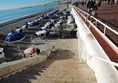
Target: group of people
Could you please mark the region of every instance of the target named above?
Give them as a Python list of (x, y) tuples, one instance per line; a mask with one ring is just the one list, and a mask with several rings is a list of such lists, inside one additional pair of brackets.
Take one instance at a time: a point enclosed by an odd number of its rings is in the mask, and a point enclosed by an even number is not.
[(86, 4), (88, 11), (89, 14), (95, 17), (96, 16), (97, 18), (97, 12), (96, 12), (101, 5), (102, 4), (102, 0), (87, 0), (89, 1), (85, 1), (79, 2), (81, 1), (73, 3), (73, 5), (77, 6), (78, 7), (80, 3), (83, 7), (85, 4)]
[(87, 2), (87, 6), (89, 14), (95, 17), (97, 17), (97, 12), (95, 12), (99, 9), (97, 8), (100, 7), (102, 2), (102, 0), (90, 0)]

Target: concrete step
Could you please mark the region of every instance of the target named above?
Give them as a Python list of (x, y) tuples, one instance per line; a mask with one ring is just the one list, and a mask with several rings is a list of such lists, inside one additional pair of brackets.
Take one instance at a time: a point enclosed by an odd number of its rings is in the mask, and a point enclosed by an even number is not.
[[(62, 40), (50, 42), (50, 44), (48, 44), (47, 48), (53, 45), (54, 45), (57, 50), (56, 52), (51, 53), (47, 60), (41, 63), (31, 67), (18, 73), (13, 76), (12, 76), (7, 79), (2, 80), (0, 83), (97, 83), (96, 79), (94, 75), (94, 72), (89, 68), (85, 62), (80, 62), (78, 58), (78, 54), (77, 39), (73, 39), (75, 40)], [(70, 45), (71, 42), (71, 47)], [(62, 47), (63, 44), (63, 49)], [(67, 43), (68, 42), (70, 43)]]

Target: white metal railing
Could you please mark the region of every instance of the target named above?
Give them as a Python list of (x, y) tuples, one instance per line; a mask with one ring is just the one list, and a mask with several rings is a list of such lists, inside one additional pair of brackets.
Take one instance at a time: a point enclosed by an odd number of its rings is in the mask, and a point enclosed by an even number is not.
[[(83, 53), (81, 54), (88, 55), (85, 57), (89, 56), (89, 59), (93, 57), (105, 62), (109, 63), (117, 67), (118, 67), (118, 63), (111, 61), (106, 60), (102, 58), (95, 56), (94, 56), (87, 54), (87, 52), (85, 48), (85, 45), (80, 36), (79, 40), (80, 38), (80, 42), (82, 46), (80, 47), (82, 47), (82, 51)], [(117, 35), (118, 35), (118, 32), (108, 26), (99, 20), (92, 16), (90, 16), (91, 15), (82, 10), (74, 6), (76, 8), (80, 11), (82, 12), (80, 13), (82, 13), (87, 17), (89, 16), (94, 19), (97, 21), (95, 22), (98, 22), (104, 26), (105, 28), (104, 27), (104, 32), (105, 34), (106, 28), (108, 29)], [(86, 15), (87, 15), (88, 16), (86, 16)], [(87, 18), (87, 19), (88, 19), (89, 18)]]
[(106, 33), (106, 29), (108, 29), (118, 36), (118, 32), (115, 30), (111, 28), (107, 25), (102, 22), (89, 14), (88, 13), (84, 11), (79, 8), (75, 7), (77, 9), (85, 16), (86, 16), (86, 18), (87, 20), (89, 16), (90, 18), (94, 19), (96, 24), (99, 23), (104, 26), (104, 35)]
[[(103, 32), (101, 32), (102, 33), (102, 35), (104, 35), (105, 40), (107, 40), (108, 43), (109, 43), (109, 44), (118, 55), (118, 48), (117, 45), (115, 45), (112, 40), (109, 39), (105, 34), (106, 34), (106, 30), (108, 29), (109, 31), (111, 31), (112, 33), (115, 34), (115, 36), (117, 36), (118, 37), (118, 32), (115, 30), (111, 28), (108, 25), (105, 24), (104, 23), (89, 14), (86, 12), (80, 9), (80, 8), (73, 6), (74, 8), (76, 8), (78, 12), (79, 11), (79, 13), (81, 13), (81, 15), (83, 15), (85, 17), (86, 21), (89, 21), (91, 23), (89, 24), (89, 28), (91, 26), (94, 25), (94, 23), (95, 23), (95, 25), (96, 27), (95, 28), (97, 28), (98, 30), (97, 25), (98, 23), (102, 25), (104, 29), (103, 29)], [(95, 21), (95, 22), (93, 23), (89, 21), (88, 18), (89, 18)], [(100, 30), (99, 30), (100, 31)], [(109, 35), (110, 36), (110, 35)], [(102, 37), (103, 37), (103, 36)]]
[(87, 59), (91, 60), (89, 59), (95, 58), (107, 63), (108, 63), (117, 67), (118, 67), (118, 63), (108, 60), (104, 59), (103, 58), (92, 55), (90, 55), (87, 53), (87, 49), (86, 49), (84, 41), (80, 38), (82, 37), (79, 37), (79, 41), (81, 46), (80, 45), (81, 49), (82, 54), (81, 52), (82, 57), (84, 60), (85, 62)]
[[(85, 26), (83, 22), (80, 21), (82, 21), (75, 8), (77, 8), (72, 6), (72, 12), (75, 19), (75, 21), (78, 27), (78, 35), (77, 33), (79, 44), (79, 49), (80, 55), (78, 56), (82, 57), (83, 60), (87, 62), (87, 63), (95, 73), (98, 83), (114, 83), (118, 82), (118, 73), (114, 66), (118, 67), (118, 63), (111, 61), (102, 49), (98, 44), (96, 41), (97, 41), (97, 40), (93, 38), (94, 39), (88, 38), (87, 34), (88, 35), (90, 34), (92, 35), (91, 31), (90, 33), (86, 25)], [(117, 32), (113, 30), (112, 29), (97, 19), (91, 16), (94, 19), (96, 19), (96, 21), (102, 24), (107, 28), (105, 29), (109, 29), (110, 28), (111, 31), (117, 35), (118, 33), (118, 32)], [(84, 16), (89, 16), (89, 14), (83, 11)], [(82, 11), (81, 8), (80, 11)], [(78, 7), (77, 9), (79, 10)], [(94, 53), (91, 53), (92, 52)]]

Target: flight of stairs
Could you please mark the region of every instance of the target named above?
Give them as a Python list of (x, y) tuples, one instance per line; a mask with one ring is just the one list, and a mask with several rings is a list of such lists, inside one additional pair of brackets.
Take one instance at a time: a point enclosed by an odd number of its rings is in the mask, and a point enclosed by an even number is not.
[(55, 49), (48, 58), (47, 60), (41, 63), (31, 67), (10, 77), (7, 79), (2, 80), (0, 83), (97, 83), (94, 74), (90, 68), (89, 68), (85, 62), (80, 62), (78, 58), (78, 54), (77, 50), (78, 50), (77, 44), (78, 40), (76, 39), (69, 39), (65, 40), (61, 39), (63, 40), (54, 40), (54, 41), (49, 43), (47, 46), (53, 45), (55, 46), (54, 50)]

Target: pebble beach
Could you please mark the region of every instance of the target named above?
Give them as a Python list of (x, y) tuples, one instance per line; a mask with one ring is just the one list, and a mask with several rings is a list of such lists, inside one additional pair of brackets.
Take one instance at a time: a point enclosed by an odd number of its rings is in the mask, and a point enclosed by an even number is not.
[[(40, 17), (41, 15), (45, 15), (56, 10), (62, 11), (67, 8), (67, 5), (65, 4), (62, 4), (58, 5), (58, 7), (54, 9), (39, 13), (32, 15), (31, 15), (24, 17), (18, 19), (12, 20), (8, 22), (0, 24), (0, 34), (7, 34), (12, 30), (16, 30), (16, 27), (23, 27), (21, 26), (25, 25), (26, 22), (33, 21)], [(46, 50), (48, 48), (45, 48), (46, 43), (47, 45), (46, 41), (39, 38), (38, 39), (36, 38), (34, 37), (36, 41), (38, 40), (38, 42), (36, 43), (32, 43), (31, 40), (30, 36), (27, 36), (23, 41), (19, 43), (9, 44), (3, 44), (2, 47), (4, 48), (5, 56), (5, 57), (9, 57), (8, 58), (12, 56), (14, 55), (12, 54), (20, 53), (18, 52), (23, 51), (27, 48), (33, 46), (31, 47), (36, 47), (40, 49), (42, 51)], [(30, 31), (29, 34), (31, 34)]]

